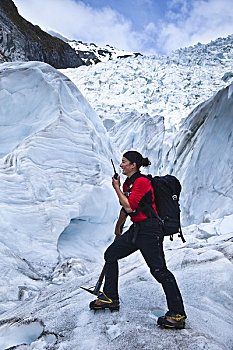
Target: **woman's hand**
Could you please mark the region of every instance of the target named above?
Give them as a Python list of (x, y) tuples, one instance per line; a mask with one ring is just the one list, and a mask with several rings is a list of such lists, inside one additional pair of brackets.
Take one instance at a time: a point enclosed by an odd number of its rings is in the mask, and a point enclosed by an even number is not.
[(115, 190), (116, 193), (121, 204), (127, 213), (129, 213), (133, 212), (133, 211), (130, 206), (129, 202), (127, 198), (121, 190), (120, 187), (120, 178), (119, 175), (117, 179), (116, 180), (113, 176), (112, 181), (112, 185)]
[(115, 232), (114, 232), (116, 236), (116, 238), (119, 238), (121, 236), (123, 227), (119, 226), (121, 225), (116, 225), (115, 230)]
[(120, 181), (120, 176), (118, 176), (116, 180), (113, 176), (112, 179), (112, 185), (114, 189), (120, 188), (120, 184), (121, 186)]

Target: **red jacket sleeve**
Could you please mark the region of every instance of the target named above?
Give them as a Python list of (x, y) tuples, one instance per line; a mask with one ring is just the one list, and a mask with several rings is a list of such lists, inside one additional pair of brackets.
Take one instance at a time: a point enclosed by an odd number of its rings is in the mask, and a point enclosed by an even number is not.
[(150, 180), (144, 177), (141, 177), (136, 179), (133, 185), (132, 190), (128, 198), (129, 203), (130, 207), (133, 211), (137, 209), (139, 203), (142, 198), (147, 192), (151, 190), (151, 185)]

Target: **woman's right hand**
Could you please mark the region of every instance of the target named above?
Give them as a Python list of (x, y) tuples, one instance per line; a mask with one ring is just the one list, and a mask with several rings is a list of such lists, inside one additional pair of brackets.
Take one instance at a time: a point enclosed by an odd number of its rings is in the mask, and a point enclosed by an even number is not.
[(114, 232), (116, 236), (116, 238), (119, 238), (121, 236), (122, 232), (122, 227), (120, 225), (116, 225), (115, 230), (115, 232)]
[(114, 189), (119, 188), (120, 188), (121, 184), (120, 183), (120, 177), (118, 174), (117, 180), (113, 175), (112, 180), (112, 185)]

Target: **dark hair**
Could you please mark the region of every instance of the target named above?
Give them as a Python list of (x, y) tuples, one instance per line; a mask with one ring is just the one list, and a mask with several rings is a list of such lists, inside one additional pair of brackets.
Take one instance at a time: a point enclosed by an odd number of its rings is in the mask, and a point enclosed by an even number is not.
[(123, 156), (124, 157), (130, 161), (132, 163), (136, 163), (138, 170), (141, 166), (145, 167), (149, 166), (151, 163), (149, 159), (146, 157), (145, 159), (139, 152), (135, 151), (128, 151), (124, 153)]

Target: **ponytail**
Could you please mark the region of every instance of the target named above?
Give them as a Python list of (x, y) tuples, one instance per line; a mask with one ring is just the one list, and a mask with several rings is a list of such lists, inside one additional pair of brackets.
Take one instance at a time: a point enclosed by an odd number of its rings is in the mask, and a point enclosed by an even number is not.
[(142, 158), (142, 164), (140, 164), (144, 167), (148, 167), (150, 164), (151, 166), (151, 164), (150, 160), (146, 157), (147, 158)]

